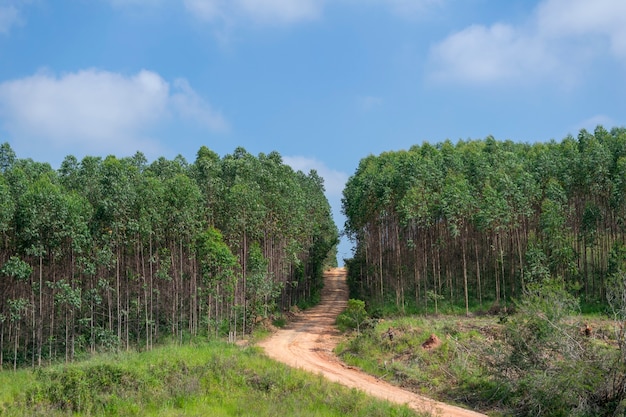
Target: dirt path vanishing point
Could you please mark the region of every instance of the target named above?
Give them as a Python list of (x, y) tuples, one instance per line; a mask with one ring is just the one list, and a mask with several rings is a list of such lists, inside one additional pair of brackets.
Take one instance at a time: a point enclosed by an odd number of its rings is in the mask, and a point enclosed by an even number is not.
[(361, 390), (369, 394), (389, 401), (407, 405), (419, 412), (428, 412), (438, 416), (463, 417), (477, 417), (486, 415), (436, 401), (399, 388), (344, 364), (332, 353), (340, 334), (335, 326), (336, 317), (346, 308), (348, 296), (345, 270), (338, 268), (325, 273), (325, 285), (320, 304), (299, 316), (284, 329), (279, 330), (259, 344), (270, 357), (290, 366), (321, 374), (330, 380)]

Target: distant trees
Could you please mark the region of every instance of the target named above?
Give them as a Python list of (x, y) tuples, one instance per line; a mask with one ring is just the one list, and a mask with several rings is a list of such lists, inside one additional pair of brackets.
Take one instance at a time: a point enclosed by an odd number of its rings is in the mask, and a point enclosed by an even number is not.
[(592, 133), (581, 130), (577, 138), (569, 136), (560, 142), (529, 144), (497, 141), (493, 138), (416, 146), (407, 151), (390, 152), (364, 158), (344, 189), (343, 210), (347, 218), (346, 231), (356, 242), (355, 258), (350, 262), (350, 280), (353, 290), (374, 302), (393, 302), (402, 310), (408, 302), (422, 307), (441, 299), (464, 303), (468, 310), (471, 303), (502, 303), (521, 292), (529, 284), (551, 276), (563, 278), (570, 289), (587, 301), (604, 300), (610, 251), (615, 242), (626, 242), (626, 130), (618, 127), (608, 131), (600, 126)]
[(324, 194), (323, 183), (317, 173), (294, 172), (276, 152), (254, 156), (239, 148), (223, 158), (203, 146), (192, 165), (179, 156), (173, 160), (160, 158), (149, 164), (140, 152), (129, 158), (66, 157), (58, 171), (46, 164), (17, 158), (8, 144), (0, 145), (0, 365), (38, 364), (56, 358), (72, 360), (79, 351), (139, 346), (149, 350), (156, 341), (169, 337), (180, 340), (186, 337), (250, 331), (257, 317), (312, 299), (319, 293), (322, 269), (334, 263), (338, 233)]

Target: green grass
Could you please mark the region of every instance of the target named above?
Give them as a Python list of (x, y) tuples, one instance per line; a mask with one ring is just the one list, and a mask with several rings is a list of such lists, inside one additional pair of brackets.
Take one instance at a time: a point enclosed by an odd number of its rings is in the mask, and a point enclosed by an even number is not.
[[(542, 358), (549, 362), (547, 370), (559, 370), (545, 373), (542, 368), (520, 368), (515, 360), (512, 336), (520, 334), (529, 318), (518, 313), (504, 320), (500, 317), (488, 315), (469, 317), (462, 315), (396, 316), (370, 321), (370, 326), (359, 334), (355, 332), (348, 334), (335, 350), (344, 362), (405, 388), (445, 402), (452, 403), (478, 410), (493, 416), (508, 415), (539, 415), (534, 403), (544, 407), (543, 415), (549, 415), (555, 409), (563, 408), (565, 415), (595, 416), (600, 415), (623, 415), (610, 413), (613, 409), (626, 410), (626, 403), (619, 405), (608, 403), (615, 398), (623, 398), (611, 392), (611, 386), (603, 383), (612, 374), (618, 375), (616, 381), (621, 381), (624, 374), (623, 362), (615, 359), (619, 357), (614, 321), (596, 314), (567, 317), (560, 326), (569, 331), (570, 350), (580, 352), (585, 361), (568, 359), (563, 355), (550, 353), (550, 344), (545, 344)], [(436, 349), (426, 350), (421, 345), (434, 333), (442, 342)], [(564, 408), (560, 404), (577, 405), (577, 399), (570, 396), (581, 395), (579, 407)], [(586, 337), (583, 332), (588, 323), (593, 333)], [(581, 389), (563, 389), (577, 383)], [(389, 328), (393, 328), (393, 340), (388, 337)], [(611, 374), (612, 364), (619, 367)], [(533, 402), (528, 402), (531, 388)], [(582, 403), (589, 398), (597, 402)], [(602, 402), (606, 393), (609, 400)]]
[[(490, 391), (490, 377), (484, 374), (481, 354), (493, 341), (488, 341), (488, 335), (502, 333), (502, 327), (494, 317), (467, 318), (462, 316), (408, 316), (385, 319), (358, 335), (354, 334), (341, 343), (335, 350), (344, 361), (365, 371), (416, 392), (441, 400), (480, 409), (484, 407), (483, 399), (478, 394)], [(433, 333), (441, 340), (441, 346), (432, 350), (425, 350), (421, 346)], [(393, 328), (393, 340), (389, 339), (386, 335), (389, 328)], [(481, 384), (480, 390), (475, 389)]]
[(220, 342), (211, 342), (180, 346), (165, 346), (149, 352), (101, 355), (76, 364), (51, 366), (37, 370), (5, 371), (0, 373), (0, 416), (191, 416), (312, 416), (415, 416), (409, 409), (373, 399), (360, 392), (327, 382), (322, 377), (289, 368), (265, 357), (257, 347), (242, 348)]

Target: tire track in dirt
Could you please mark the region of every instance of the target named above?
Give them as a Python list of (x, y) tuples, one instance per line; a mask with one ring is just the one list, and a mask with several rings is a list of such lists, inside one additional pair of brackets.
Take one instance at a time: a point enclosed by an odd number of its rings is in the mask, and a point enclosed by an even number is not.
[(340, 335), (335, 326), (336, 317), (344, 310), (347, 304), (348, 294), (345, 269), (338, 268), (325, 273), (325, 285), (320, 304), (294, 319), (286, 328), (280, 330), (258, 344), (270, 357), (291, 366), (322, 375), (332, 381), (361, 390), (372, 396), (400, 404), (406, 404), (413, 409), (422, 412), (429, 412), (437, 416), (462, 417), (477, 417), (486, 415), (430, 399), (402, 389), (344, 364), (332, 353)]

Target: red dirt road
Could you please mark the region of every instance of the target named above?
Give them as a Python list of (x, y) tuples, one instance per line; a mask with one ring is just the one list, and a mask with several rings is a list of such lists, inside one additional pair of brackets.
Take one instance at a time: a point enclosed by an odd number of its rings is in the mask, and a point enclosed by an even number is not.
[(348, 293), (345, 269), (336, 269), (325, 273), (325, 285), (320, 304), (299, 316), (284, 329), (280, 330), (259, 344), (270, 357), (291, 366), (322, 375), (328, 379), (365, 392), (370, 395), (396, 403), (405, 404), (420, 412), (429, 412), (436, 416), (467, 417), (486, 416), (479, 413), (443, 403), (415, 394), (392, 385), (344, 364), (332, 353), (340, 334), (335, 327), (335, 319), (347, 305)]

